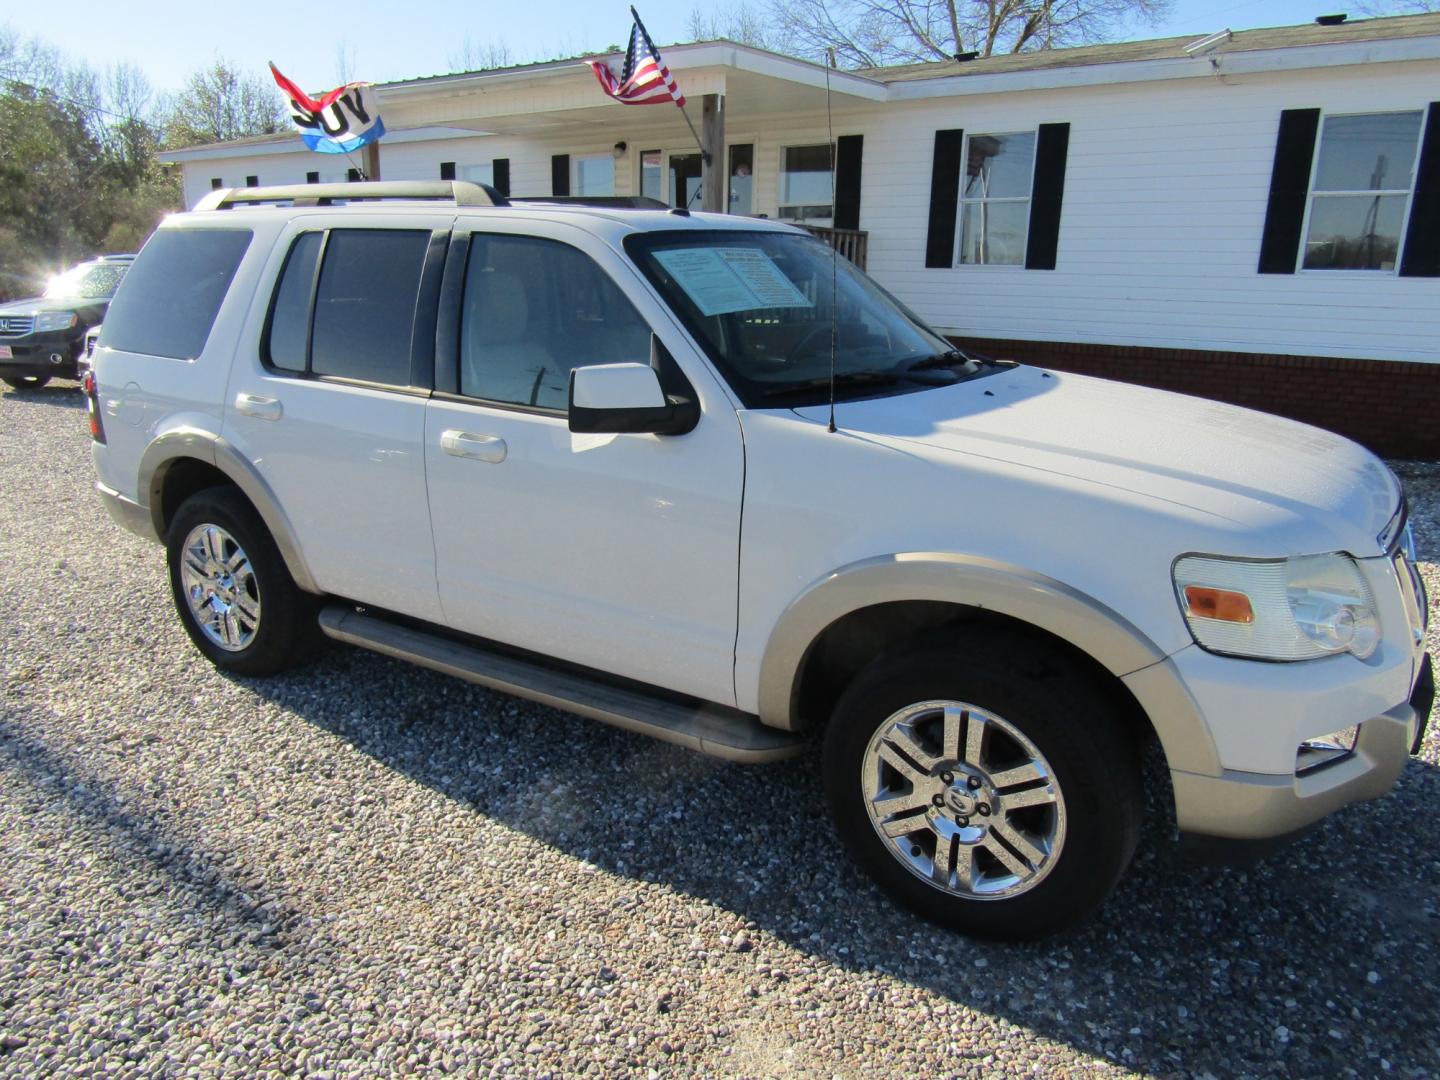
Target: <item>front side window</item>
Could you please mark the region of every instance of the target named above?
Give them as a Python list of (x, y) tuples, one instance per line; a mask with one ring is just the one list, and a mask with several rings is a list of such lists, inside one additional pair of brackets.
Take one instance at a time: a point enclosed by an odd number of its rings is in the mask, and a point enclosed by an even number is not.
[(1035, 155), (1035, 132), (999, 134), (972, 134), (967, 136), (960, 204), (960, 248), (957, 262), (961, 264), (1024, 266), (1025, 260)]
[[(411, 382), (412, 339), (419, 288), (431, 233), (421, 230), (340, 229), (301, 234), (292, 245), (272, 303), (265, 355), (272, 369), (335, 376), (390, 386), (408, 386)], [(315, 272), (317, 259), (321, 264), (318, 277)]]
[(234, 276), (252, 240), (252, 231), (240, 229), (161, 229), (154, 234), (134, 261), (104, 320), (100, 344), (118, 350), (179, 359), (192, 359), (200, 356)]
[(567, 412), (570, 371), (580, 365), (650, 361), (650, 328), (616, 284), (584, 252), (557, 241), (533, 237), (476, 233), (471, 238), (462, 309), (459, 388), (462, 395), (499, 403), (560, 412)]
[(831, 174), (831, 148), (827, 143), (809, 146), (788, 147), (781, 150), (781, 166), (778, 217), (785, 220), (808, 222), (819, 225), (828, 225), (833, 218)]
[(1399, 263), (1403, 229), (1413, 182), (1423, 114), (1418, 111), (1400, 113), (1330, 116), (1324, 120), (1313, 170), (1303, 263), (1304, 269), (1378, 270), (1394, 272)]
[(573, 158), (573, 166), (574, 173), (572, 191), (576, 196), (609, 196), (614, 194), (614, 159), (611, 154)]
[(825, 401), (829, 393), (832, 349), (837, 396), (908, 392), (948, 384), (977, 373), (979, 369), (853, 265), (813, 238), (780, 231), (683, 231), (636, 233), (625, 240), (627, 251), (704, 348), (747, 406), (757, 408), (789, 407)]

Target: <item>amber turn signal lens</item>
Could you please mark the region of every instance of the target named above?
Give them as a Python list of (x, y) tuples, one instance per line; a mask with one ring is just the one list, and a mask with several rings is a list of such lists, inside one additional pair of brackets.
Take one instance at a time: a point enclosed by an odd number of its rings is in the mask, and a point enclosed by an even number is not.
[(1237, 623), (1252, 623), (1255, 617), (1247, 594), (1233, 591), (1192, 585), (1185, 587), (1183, 591), (1189, 613), (1195, 616)]

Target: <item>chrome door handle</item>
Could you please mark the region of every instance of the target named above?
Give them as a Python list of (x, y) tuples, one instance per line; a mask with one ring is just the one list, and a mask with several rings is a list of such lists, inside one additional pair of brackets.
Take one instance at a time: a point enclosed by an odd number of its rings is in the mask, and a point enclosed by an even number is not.
[(238, 412), (265, 420), (274, 421), (280, 419), (283, 414), (283, 405), (278, 399), (254, 395), (242, 392), (236, 395), (235, 407)]
[(503, 462), (507, 455), (507, 447), (503, 439), (497, 436), (477, 434), (451, 429), (443, 432), (440, 440), (442, 448), (449, 455), (495, 463)]

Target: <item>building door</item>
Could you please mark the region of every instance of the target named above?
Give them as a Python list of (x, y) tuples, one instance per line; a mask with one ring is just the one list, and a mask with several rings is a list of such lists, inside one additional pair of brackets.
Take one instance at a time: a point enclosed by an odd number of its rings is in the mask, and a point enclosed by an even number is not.
[(673, 207), (697, 210), (701, 207), (702, 195), (701, 191), (702, 159), (700, 153), (670, 154), (668, 160), (668, 201)]

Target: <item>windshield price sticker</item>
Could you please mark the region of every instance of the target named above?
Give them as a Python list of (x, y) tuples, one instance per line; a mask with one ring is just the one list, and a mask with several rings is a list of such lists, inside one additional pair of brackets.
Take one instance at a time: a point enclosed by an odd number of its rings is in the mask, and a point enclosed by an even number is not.
[(673, 249), (655, 252), (655, 256), (705, 316), (766, 308), (813, 307), (813, 303), (802, 294), (763, 250), (745, 247), (705, 247)]

